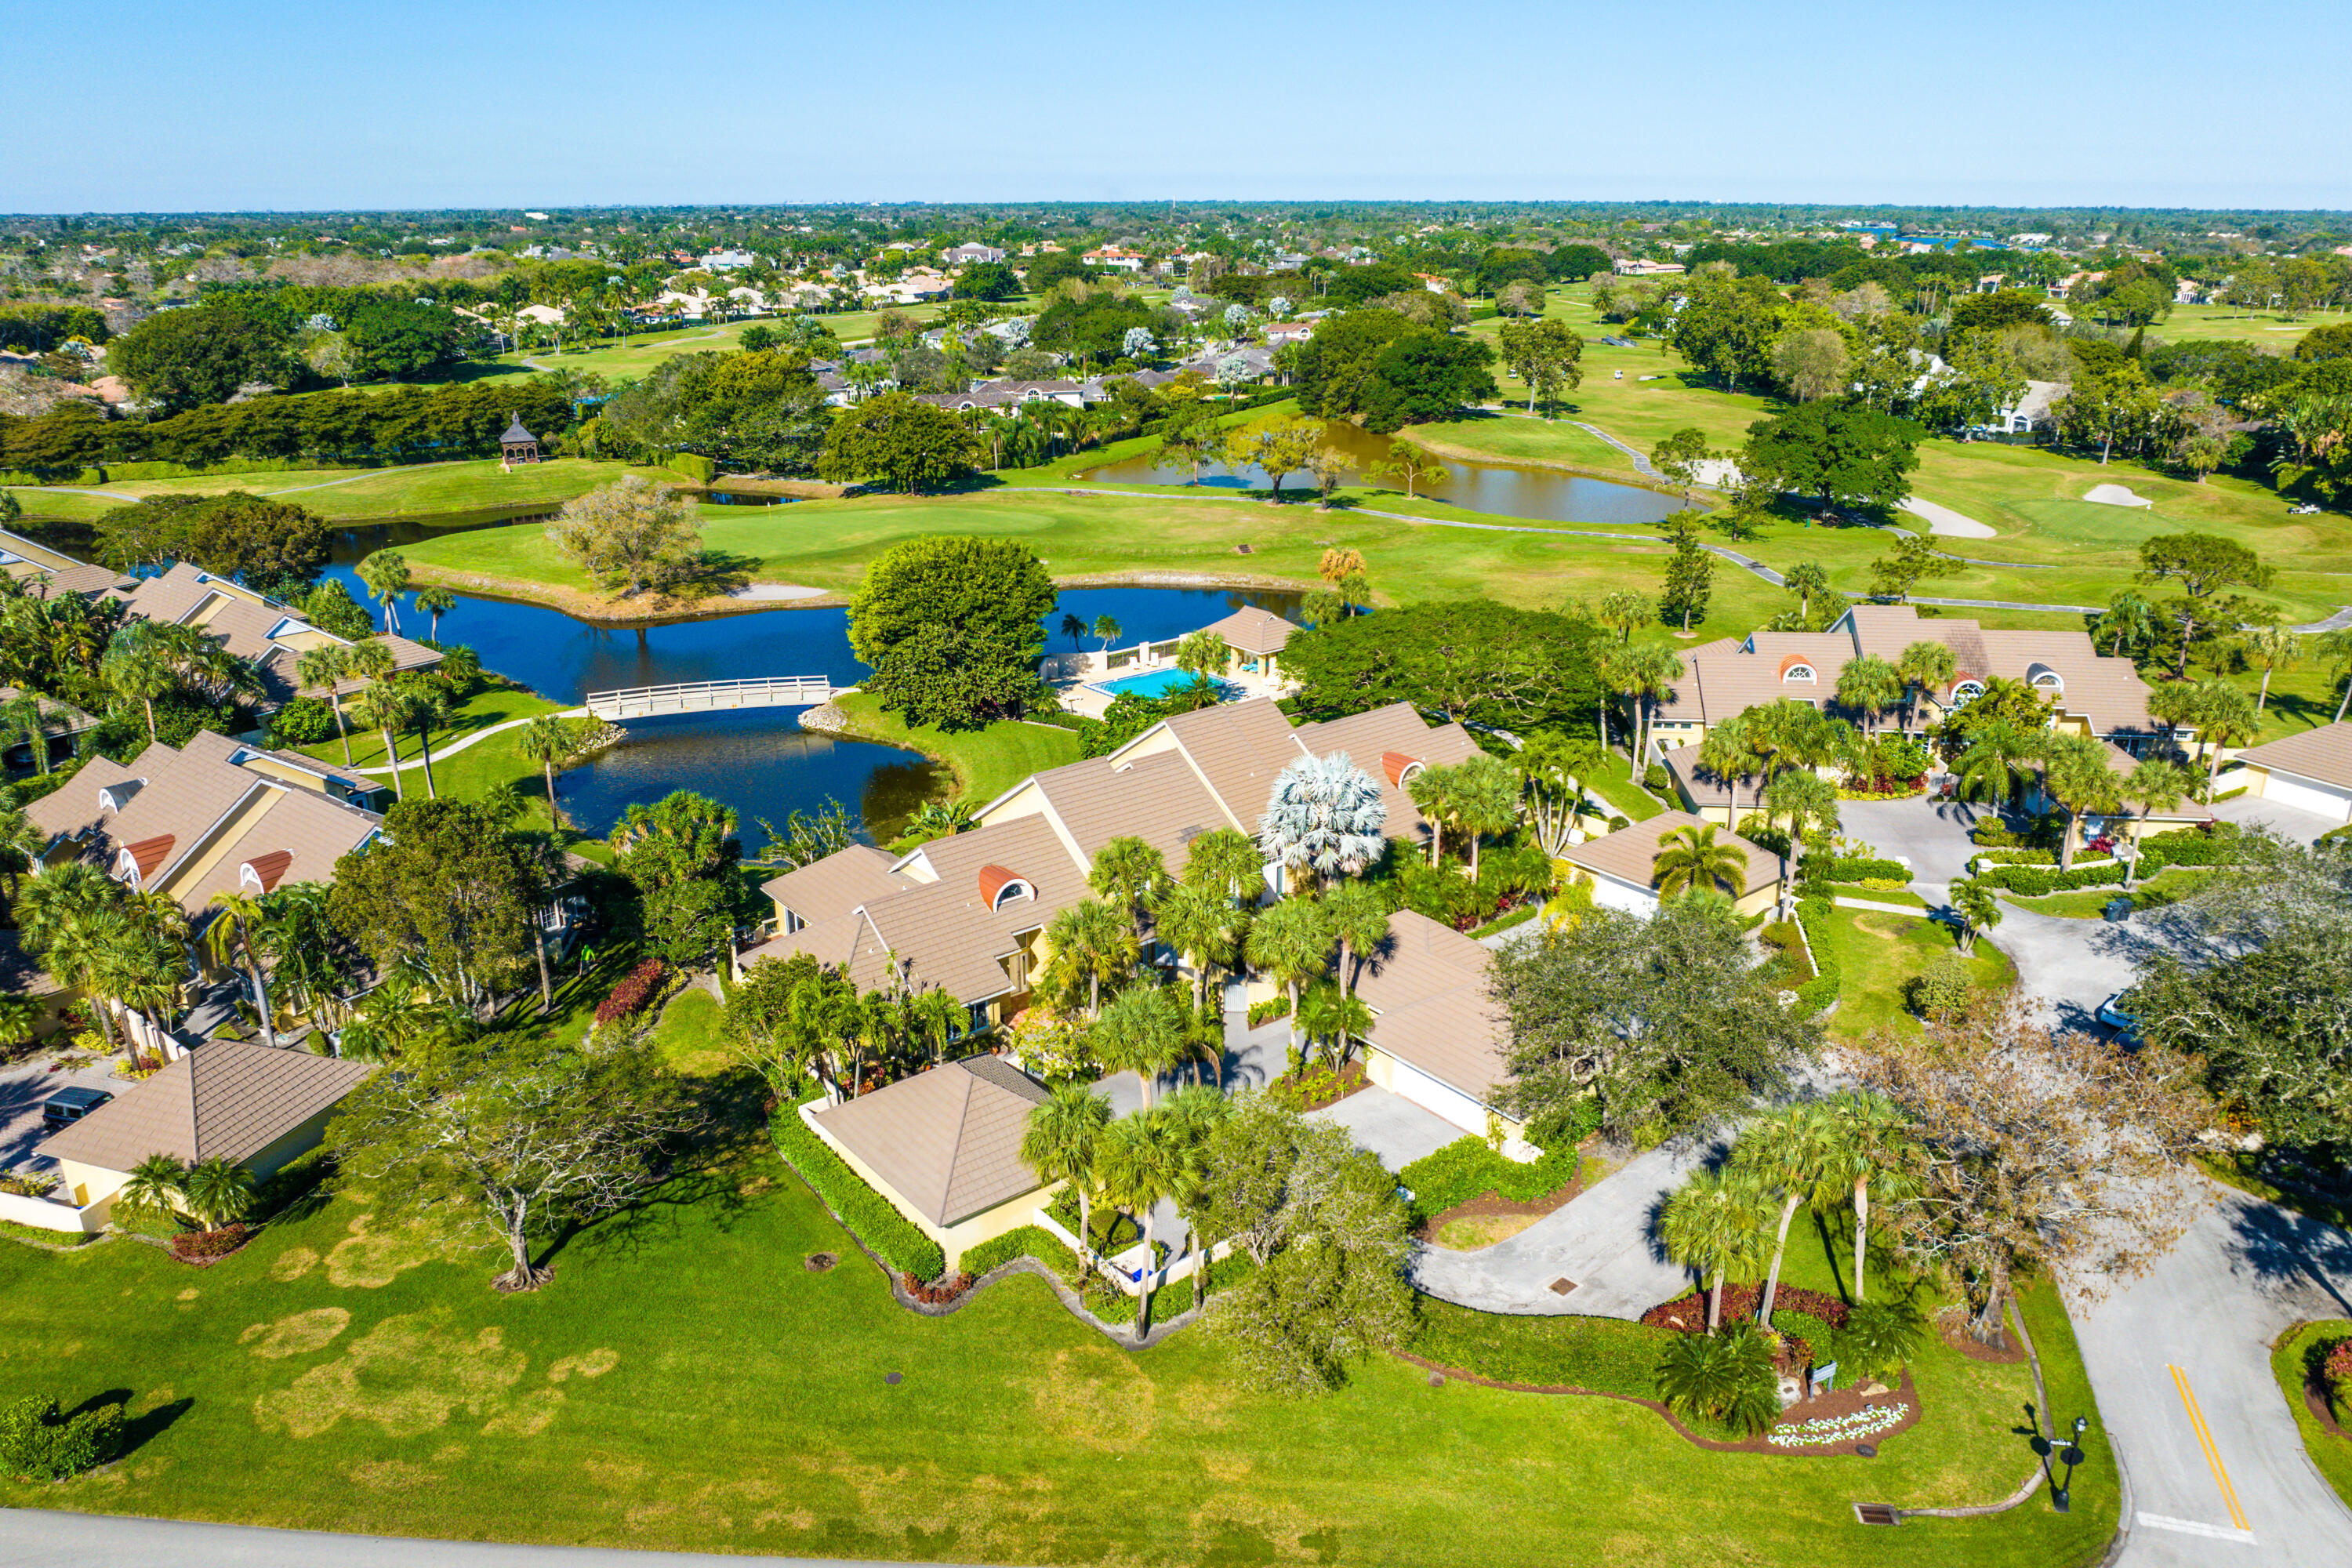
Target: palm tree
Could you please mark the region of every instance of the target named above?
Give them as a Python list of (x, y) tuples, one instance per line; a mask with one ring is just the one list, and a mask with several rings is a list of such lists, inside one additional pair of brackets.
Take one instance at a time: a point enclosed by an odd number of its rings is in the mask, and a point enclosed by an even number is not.
[(1107, 655), (1108, 648), (1122, 634), (1123, 629), (1116, 617), (1105, 613), (1096, 617), (1091, 626), (1091, 635), (1100, 639), (1100, 652)]
[(2218, 775), (2224, 748), (2252, 739), (2260, 731), (2260, 720), (2253, 702), (2237, 687), (2225, 680), (2217, 679), (2200, 682), (2192, 689), (2191, 706), (2200, 732), (2200, 742), (2209, 749), (2208, 784)]
[(241, 1165), (223, 1156), (215, 1156), (189, 1167), (181, 1185), (188, 1209), (206, 1229), (217, 1229), (239, 1219), (251, 1209), (254, 1193), (253, 1178)]
[(1822, 1203), (1831, 1186), (1829, 1173), (1836, 1145), (1837, 1127), (1822, 1106), (1798, 1103), (1760, 1120), (1747, 1130), (1733, 1151), (1731, 1167), (1742, 1178), (1782, 1199), (1782, 1209), (1758, 1321), (1769, 1329), (1790, 1226), (1798, 1207)]
[(1612, 667), (1612, 686), (1629, 699), (1636, 726), (1633, 764), (1637, 772), (1645, 765), (1652, 705), (1686, 674), (1681, 653), (1664, 644), (1652, 643), (1620, 649), (1620, 657)]
[(2105, 744), (2089, 736), (2063, 732), (2047, 737), (2042, 756), (2042, 788), (2044, 795), (2066, 812), (2069, 821), (2061, 847), (2061, 871), (2071, 870), (2080, 818), (2088, 813), (2112, 811), (2118, 805), (2121, 782), (2108, 764)]
[(1045, 940), (1055, 965), (1071, 989), (1081, 976), (1087, 981), (1089, 1015), (1100, 1013), (1102, 983), (1122, 977), (1139, 956), (1139, 942), (1129, 922), (1109, 905), (1091, 898), (1060, 910), (1049, 924)]
[(1593, 616), (1603, 626), (1616, 632), (1620, 647), (1630, 645), (1632, 631), (1649, 622), (1656, 613), (1655, 603), (1646, 595), (1633, 590), (1615, 590), (1601, 595)]
[(2150, 758), (2140, 761), (2124, 782), (2120, 794), (2125, 799), (2139, 803), (2140, 827), (2134, 837), (2135, 853), (2126, 859), (2124, 890), (2129, 892), (2133, 885), (2138, 858), (2137, 848), (2145, 833), (2146, 817), (2157, 811), (2169, 811), (2195, 789), (2197, 780), (2192, 771), (2178, 763), (2163, 758)]
[(1076, 1194), (1080, 1209), (1079, 1258), (1082, 1270), (1092, 1268), (1090, 1204), (1106, 1132), (1113, 1119), (1109, 1099), (1079, 1083), (1067, 1083), (1049, 1089), (1047, 1100), (1034, 1107), (1027, 1116), (1018, 1154), (1043, 1184), (1066, 1182)]
[(1074, 613), (1066, 613), (1062, 616), (1059, 628), (1061, 633), (1071, 639), (1074, 651), (1083, 651), (1079, 640), (1088, 633), (1087, 623)]
[(1743, 712), (1709, 727), (1702, 738), (1697, 760), (1699, 766), (1724, 782), (1728, 793), (1728, 821), (1736, 826), (1738, 819), (1738, 796), (1740, 780), (1759, 765), (1756, 741), (1749, 714)]
[(1288, 872), (1311, 871), (1319, 882), (1339, 875), (1358, 875), (1385, 854), (1387, 809), (1377, 784), (1342, 752), (1291, 763), (1277, 777), (1259, 825), (1257, 843), (1265, 859), (1278, 862)]
[(1145, 1239), (1146, 1265), (1139, 1285), (1135, 1336), (1139, 1342), (1149, 1335), (1150, 1298), (1160, 1278), (1156, 1243), (1155, 1210), (1161, 1198), (1171, 1196), (1183, 1184), (1184, 1130), (1148, 1110), (1113, 1122), (1103, 1134), (1098, 1162), (1105, 1197), (1139, 1220)]
[(935, 1065), (943, 1061), (946, 1046), (961, 1032), (961, 1026), (968, 1021), (968, 1015), (962, 1005), (944, 989), (934, 987), (911, 997), (908, 1010), (914, 1023), (932, 1044), (932, 1058)]
[(1179, 882), (1163, 884), (1151, 905), (1157, 938), (1174, 949), (1191, 963), (1194, 973), (1194, 1008), (1205, 1012), (1211, 969), (1232, 964), (1236, 942), (1236, 914), (1228, 900), (1200, 888)]
[(398, 635), (396, 598), (409, 588), (411, 574), (405, 559), (395, 552), (383, 549), (361, 561), (355, 574), (383, 610), (387, 635)]
[(254, 928), (268, 918), (259, 900), (239, 891), (222, 890), (214, 894), (209, 903), (220, 912), (205, 930), (205, 947), (215, 962), (227, 967), (232, 962), (232, 950), (241, 950), (251, 985), (265, 1045), (273, 1048), (277, 1046), (270, 1000), (264, 973), (253, 940)]
[(1088, 877), (1088, 888), (1126, 912), (1139, 944), (1141, 937), (1143, 907), (1167, 881), (1161, 853), (1141, 837), (1118, 836), (1105, 843), (1096, 853)]
[(1255, 921), (1247, 938), (1246, 950), (1249, 963), (1285, 986), (1290, 1004), (1289, 1047), (1296, 1054), (1299, 1037), (1297, 1012), (1301, 985), (1323, 973), (1337, 939), (1324, 907), (1311, 900), (1295, 896), (1279, 901)]
[(438, 644), (438, 619), (441, 615), (454, 609), (457, 602), (455, 595), (448, 589), (438, 584), (428, 584), (414, 593), (413, 603), (418, 610), (428, 614), (430, 620), (429, 640)]
[(1193, 1305), (1197, 1310), (1204, 1297), (1208, 1260), (1196, 1216), (1211, 1205), (1213, 1168), (1207, 1157), (1208, 1140), (1214, 1131), (1230, 1114), (1231, 1103), (1221, 1091), (1196, 1086), (1179, 1090), (1160, 1110), (1179, 1140), (1181, 1157), (1172, 1195), (1187, 1226), (1186, 1254), (1192, 1258)]
[(1782, 857), (1780, 897), (1785, 903), (1795, 863), (1810, 829), (1816, 824), (1833, 828), (1838, 819), (1838, 795), (1836, 787), (1810, 771), (1792, 770), (1773, 780), (1766, 793), (1767, 816), (1786, 820), (1790, 840), (1788, 855)]
[(1457, 826), (1469, 837), (1471, 851), (1469, 873), (1473, 881), (1476, 881), (1483, 836), (1505, 832), (1516, 824), (1519, 816), (1520, 780), (1508, 764), (1482, 752), (1475, 754), (1449, 771), (1455, 774), (1451, 792), (1451, 803)]
[(1177, 1066), (1185, 1053), (1185, 1024), (1181, 1003), (1172, 988), (1145, 984), (1128, 986), (1099, 1010), (1088, 1033), (1097, 1057), (1108, 1069), (1134, 1071), (1140, 1080), (1143, 1104), (1148, 1110), (1154, 1100), (1159, 1077)]
[(45, 776), (50, 772), (46, 719), (39, 698), (28, 691), (21, 692), (0, 711), (0, 716), (15, 725), (26, 740), (31, 760), (40, 775)]
[(1736, 900), (1743, 889), (1748, 863), (1746, 852), (1734, 844), (1717, 842), (1717, 825), (1706, 823), (1682, 827), (1663, 838), (1653, 868), (1656, 884), (1663, 897), (1673, 897), (1685, 892), (1719, 887)]
[(353, 703), (355, 716), (363, 723), (377, 730), (383, 740), (386, 758), (395, 784), (396, 798), (404, 801), (404, 781), (396, 751), (395, 733), (409, 723), (410, 698), (390, 681), (378, 680), (362, 690)]
[(420, 739), (420, 752), (429, 798), (437, 798), (430, 745), (430, 730), (435, 723), (447, 721), (451, 711), (446, 690), (428, 681), (412, 679), (403, 683), (403, 694), (406, 701), (408, 721), (415, 726)]
[(1829, 584), (1825, 570), (1816, 563), (1803, 562), (1790, 568), (1783, 576), (1783, 586), (1786, 591), (1799, 595), (1801, 600), (1800, 616), (1808, 629), (1811, 626), (1810, 603), (1811, 597), (1828, 593)]
[(2135, 592), (2126, 590), (2111, 596), (2109, 609), (2099, 618), (2094, 633), (2103, 633), (2110, 637), (2110, 657), (2119, 657), (2124, 646), (2141, 647), (2153, 637), (2157, 624), (2156, 609), (2148, 601)]
[(1668, 1406), (1687, 1415), (1701, 1413), (1739, 1428), (1760, 1432), (1780, 1415), (1771, 1342), (1762, 1334), (1744, 1326), (1724, 1335), (1680, 1335), (1667, 1348), (1656, 1371), (1656, 1390)]
[(524, 726), (519, 738), (519, 749), (525, 759), (541, 765), (551, 822), (557, 821), (553, 776), (554, 763), (570, 759), (573, 747), (572, 731), (567, 721), (551, 713), (533, 718)]
[(1432, 825), (1433, 836), (1430, 847), (1430, 866), (1434, 867), (1441, 862), (1444, 826), (1454, 816), (1454, 791), (1456, 770), (1449, 766), (1424, 767), (1407, 783), (1407, 792), (1421, 813)]
[(101, 679), (116, 695), (142, 704), (152, 743), (159, 738), (154, 715), (153, 700), (169, 694), (178, 684), (177, 669), (152, 635), (152, 621), (135, 621), (124, 626), (110, 641), (101, 662)]
[(342, 705), (336, 689), (352, 669), (352, 651), (346, 644), (326, 643), (300, 653), (297, 659), (297, 679), (303, 687), (320, 689), (333, 716), (347, 766), (353, 765)]
[(1958, 669), (1955, 651), (1943, 642), (1921, 639), (1905, 647), (1895, 665), (1898, 676), (1906, 683), (1906, 705), (1910, 711), (1906, 729), (1916, 727), (1918, 697), (1941, 691), (1952, 682)]
[(1904, 679), (1894, 664), (1878, 656), (1864, 654), (1848, 661), (1838, 676), (1835, 691), (1836, 700), (1843, 707), (1865, 715), (1865, 732), (1874, 727), (1879, 716), (1901, 700), (1906, 689)]
[(1322, 900), (1327, 918), (1339, 948), (1339, 979), (1342, 995), (1352, 996), (1358, 969), (1365, 954), (1376, 952), (1387, 942), (1391, 931), (1388, 906), (1376, 891), (1360, 881), (1350, 880), (1339, 886)]
[(1218, 898), (1244, 906), (1254, 905), (1266, 887), (1264, 872), (1265, 858), (1249, 835), (1231, 826), (1214, 829), (1192, 839), (1181, 878), (1187, 885), (1201, 888)]
[(1584, 779), (1600, 760), (1600, 749), (1590, 736), (1563, 734), (1556, 731), (1530, 735), (1510, 761), (1522, 778), (1536, 838), (1547, 856), (1556, 859), (1564, 853), (1584, 807)]
[(2028, 763), (2041, 750), (2042, 735), (2026, 731), (2004, 719), (1979, 728), (1956, 764), (1957, 794), (1963, 799), (1982, 799), (2005, 804), (2019, 792)]
[(1975, 879), (1960, 879), (1949, 883), (1948, 897), (1951, 908), (1961, 925), (1959, 943), (1962, 953), (1971, 953), (1980, 932), (1998, 927), (2003, 917), (2003, 910), (1993, 891)]
[(1353, 1041), (1368, 1033), (1373, 1023), (1372, 1013), (1360, 997), (1349, 994), (1330, 982), (1318, 982), (1303, 994), (1298, 1005), (1300, 1031), (1305, 1035), (1310, 1047), (1318, 1039), (1328, 1044), (1330, 1064), (1335, 1070), (1343, 1066), (1351, 1053)]
[(123, 1186), (116, 1193), (115, 1209), (132, 1214), (169, 1215), (179, 1209), (184, 1201), (183, 1185), (189, 1169), (173, 1156), (156, 1152), (133, 1165)]
[(1708, 1288), (1707, 1333), (1714, 1334), (1719, 1325), (1722, 1286), (1728, 1271), (1751, 1268), (1761, 1259), (1760, 1235), (1769, 1213), (1760, 1192), (1751, 1184), (1722, 1171), (1700, 1171), (1670, 1196), (1659, 1214), (1659, 1236), (1673, 1261), (1696, 1271)]
[(1907, 1157), (1916, 1146), (1910, 1135), (1910, 1120), (1891, 1100), (1872, 1090), (1845, 1090), (1826, 1103), (1834, 1126), (1823, 1182), (1850, 1182), (1855, 1222), (1853, 1272), (1855, 1300), (1865, 1300), (1866, 1237), (1873, 1194), (1891, 1202), (1909, 1197), (1916, 1189), (1906, 1170)]

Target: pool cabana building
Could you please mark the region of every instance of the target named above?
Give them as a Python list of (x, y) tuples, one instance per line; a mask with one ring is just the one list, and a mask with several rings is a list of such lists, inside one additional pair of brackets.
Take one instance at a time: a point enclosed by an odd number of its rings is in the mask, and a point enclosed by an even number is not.
[[(1225, 645), (1226, 658), (1223, 667), (1211, 674), (1255, 676), (1268, 685), (1280, 683), (1280, 658), (1289, 638), (1299, 629), (1287, 620), (1266, 610), (1247, 606), (1202, 629), (1214, 635)], [(1105, 660), (1106, 671), (1129, 673), (1163, 666), (1172, 661), (1181, 638), (1171, 638), (1109, 652)]]

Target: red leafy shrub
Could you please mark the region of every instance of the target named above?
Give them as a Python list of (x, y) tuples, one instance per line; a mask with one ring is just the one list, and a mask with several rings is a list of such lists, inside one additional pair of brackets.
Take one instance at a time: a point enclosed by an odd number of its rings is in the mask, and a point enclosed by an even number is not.
[(928, 1305), (946, 1305), (954, 1301), (971, 1288), (974, 1282), (972, 1275), (960, 1272), (927, 1285), (911, 1272), (902, 1273), (902, 1284), (907, 1294), (920, 1303)]
[(2329, 1389), (2339, 1398), (2352, 1396), (2352, 1338), (2336, 1342), (2329, 1351), (2323, 1363), (2322, 1371)]
[(234, 1223), (217, 1229), (178, 1233), (172, 1237), (170, 1247), (173, 1256), (179, 1261), (194, 1264), (209, 1263), (237, 1250), (251, 1237), (247, 1226)]
[(664, 967), (659, 959), (648, 959), (631, 971), (615, 987), (595, 1012), (594, 1020), (600, 1026), (619, 1022), (634, 1016), (644, 1009), (656, 994), (663, 978)]
[[(1706, 1325), (1708, 1300), (1705, 1292), (1696, 1290), (1651, 1309), (1641, 1320), (1646, 1326), (1702, 1333)], [(1775, 1309), (1802, 1312), (1836, 1330), (1845, 1326), (1849, 1308), (1844, 1301), (1822, 1293), (1782, 1284), (1775, 1295)], [(1760, 1306), (1763, 1288), (1760, 1283), (1738, 1284), (1727, 1282), (1723, 1286), (1720, 1318), (1726, 1324), (1755, 1317)]]

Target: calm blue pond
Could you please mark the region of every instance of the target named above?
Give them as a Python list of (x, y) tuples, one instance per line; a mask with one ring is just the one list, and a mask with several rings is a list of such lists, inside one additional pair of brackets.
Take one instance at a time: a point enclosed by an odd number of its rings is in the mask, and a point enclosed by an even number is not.
[[(796, 709), (632, 721), (625, 742), (558, 778), (558, 797), (577, 826), (589, 832), (608, 829), (631, 801), (649, 801), (682, 787), (709, 795), (738, 809), (748, 850), (760, 847), (759, 816), (781, 825), (789, 813), (836, 799), (861, 815), (876, 836), (886, 838), (923, 800), (944, 792), (947, 778), (919, 752), (802, 731)], [(439, 624), (440, 641), (473, 646), (485, 667), (556, 700), (574, 703), (592, 690), (770, 675), (824, 675), (835, 686), (854, 685), (869, 672), (848, 648), (845, 607), (777, 609), (645, 626), (592, 625), (550, 608), (463, 594)], [(1104, 588), (1065, 591), (1046, 622), (1048, 652), (1069, 651), (1073, 640), (1058, 629), (1067, 615), (1089, 626), (1105, 615), (1120, 623), (1118, 646), (1177, 637), (1251, 605), (1296, 618), (1301, 598), (1297, 594), (1161, 588)], [(425, 536), (415, 524), (392, 524), (341, 531), (329, 571), (358, 600), (366, 596), (352, 567), (371, 552)], [(425, 637), (431, 620), (404, 597), (397, 606), (404, 633)], [(1099, 644), (1090, 632), (1078, 646), (1091, 651)]]

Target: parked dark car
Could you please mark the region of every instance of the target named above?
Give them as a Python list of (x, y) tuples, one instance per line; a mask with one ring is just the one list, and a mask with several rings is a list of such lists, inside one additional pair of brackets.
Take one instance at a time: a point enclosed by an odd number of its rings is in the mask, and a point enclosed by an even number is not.
[(112, 1100), (112, 1094), (107, 1091), (80, 1087), (68, 1087), (50, 1096), (43, 1106), (44, 1128), (54, 1131), (76, 1122)]

